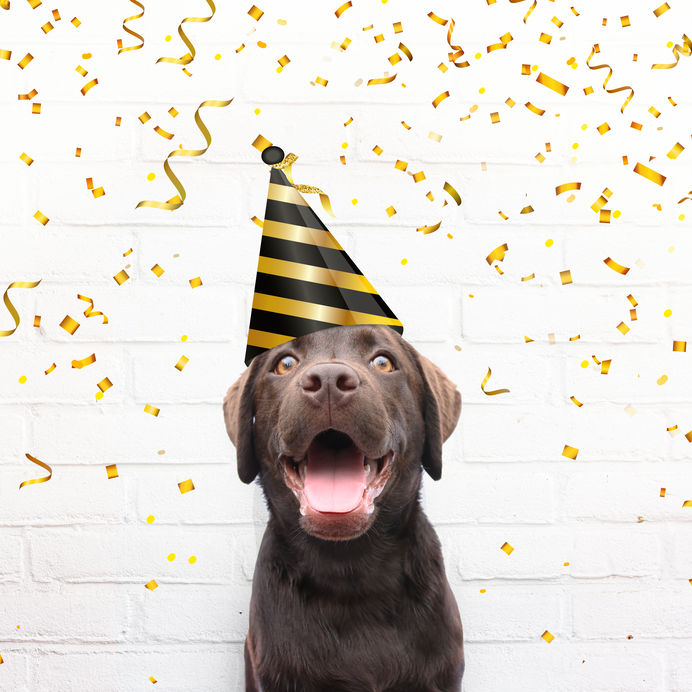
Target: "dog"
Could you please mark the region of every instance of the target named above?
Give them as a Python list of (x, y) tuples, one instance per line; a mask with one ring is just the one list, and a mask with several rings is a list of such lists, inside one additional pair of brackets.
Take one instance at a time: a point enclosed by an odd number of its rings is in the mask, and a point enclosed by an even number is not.
[(255, 567), (245, 650), (246, 692), (459, 692), (464, 669), (463, 634), (458, 608), (446, 577), (439, 539), (419, 504), (423, 468), (435, 481), (441, 478), (442, 445), (454, 429), (460, 416), (461, 396), (447, 376), (392, 329), (382, 325), (326, 327), (260, 353), (226, 394), (223, 407), (227, 432), (236, 448), (239, 479), (248, 485), (258, 476), (270, 515)]

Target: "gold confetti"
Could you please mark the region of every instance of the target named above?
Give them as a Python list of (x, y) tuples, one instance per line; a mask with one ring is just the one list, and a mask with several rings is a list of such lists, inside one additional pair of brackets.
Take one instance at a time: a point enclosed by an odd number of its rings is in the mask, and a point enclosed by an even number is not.
[(425, 179), (425, 175), (423, 171), (420, 171), (420, 172), (413, 174), (412, 177), (414, 181), (414, 183), (416, 183), (420, 182)]
[(563, 22), (558, 18), (555, 15), (551, 20), (551, 22), (555, 24), (558, 28), (561, 28), (563, 26)]
[(560, 271), (560, 277), (562, 285), (565, 285), (570, 284), (573, 282), (570, 270), (562, 270), (564, 271)]
[(441, 25), (441, 26), (445, 26), (446, 25), (448, 20), (440, 18), (435, 13), (431, 11), (432, 12), (429, 12), (427, 16), (437, 23)]
[(101, 312), (93, 310), (94, 306), (94, 301), (90, 298), (77, 293), (77, 298), (91, 304), (85, 309), (84, 314), (86, 318), (93, 317), (102, 316), (103, 318), (102, 324), (107, 324), (108, 320), (107, 316)]
[(28, 53), (17, 63), (21, 70), (25, 69), (28, 64), (34, 59), (32, 55)]
[(390, 77), (386, 77), (369, 79), (366, 86), (375, 85), (380, 85), (387, 84), (393, 82), (397, 75), (396, 73)]
[(428, 134), (428, 138), (439, 143), (442, 139), (442, 135), (434, 132), (435, 131), (430, 131)]
[(603, 89), (608, 93), (617, 93), (624, 90), (630, 90), (630, 93), (620, 108), (621, 113), (623, 113), (625, 108), (634, 96), (634, 91), (632, 87), (628, 86), (624, 86), (613, 89), (608, 89), (607, 84), (612, 76), (613, 71), (609, 64), (605, 64), (594, 66), (590, 66), (590, 61), (594, 54), (601, 51), (598, 44), (594, 44), (591, 52), (586, 61), (586, 65), (591, 70), (597, 70), (607, 68), (608, 70), (608, 74), (603, 83)]
[(148, 679), (153, 683), (151, 684), (156, 684), (157, 682), (157, 681), (153, 676), (149, 676), (149, 678)]
[(29, 156), (25, 153), (22, 153), (19, 158), (28, 166), (31, 166), (34, 160)]
[(154, 131), (161, 136), (166, 139), (171, 140), (174, 136), (174, 134), (168, 132), (163, 129), (158, 125), (154, 127)]
[(157, 277), (161, 277), (165, 270), (164, 270), (157, 264), (155, 264), (151, 269), (151, 270)]
[(413, 60), (413, 56), (410, 50), (406, 45), (401, 42), (400, 42), (398, 46), (398, 49), (402, 51), (411, 62)]
[(61, 327), (71, 335), (74, 335), (80, 324), (74, 320), (71, 316), (67, 315), (62, 321), (59, 326)]
[(637, 307), (638, 303), (634, 297), (630, 294), (627, 297), (627, 298), (633, 306), (633, 307)]
[(530, 102), (528, 102), (524, 104), (526, 108), (528, 108), (530, 111), (539, 116), (542, 116), (546, 111), (534, 105)]
[(117, 465), (116, 464), (106, 465), (107, 478), (110, 479), (118, 478), (119, 474), (118, 473)]
[(72, 360), (71, 367), (74, 369), (80, 369), (96, 362), (96, 358), (95, 353), (91, 354), (91, 355), (79, 360)]
[(576, 397), (572, 396), (570, 396), (570, 399), (576, 406), (581, 407), (583, 406), (583, 403), (577, 400)]
[(512, 99), (508, 97), (505, 101), (505, 103), (508, 107), (513, 108), (515, 104), (515, 101)]
[(668, 380), (668, 379), (667, 375), (663, 374), (660, 378), (657, 379), (657, 385), (659, 385), (660, 386), (665, 384)]
[(556, 192), (556, 196), (561, 194), (567, 191), (576, 190), (581, 190), (581, 182), (571, 182), (569, 183), (564, 183), (559, 185), (555, 187)]
[(146, 111), (141, 114), (138, 118), (142, 124), (144, 124), (151, 119), (151, 116)]
[(14, 288), (25, 288), (30, 289), (37, 286), (41, 283), (41, 279), (35, 282), (27, 282), (19, 281), (10, 283), (4, 293), (3, 297), (3, 301), (8, 311), (12, 317), (15, 323), (15, 327), (10, 330), (0, 330), (0, 337), (4, 337), (12, 335), (20, 324), (20, 318), (18, 313), (8, 296), (9, 291)]
[(442, 221), (435, 224), (428, 226), (423, 226), (416, 229), (417, 232), (423, 232), (424, 235), (432, 233), (439, 229), (441, 225)]
[(144, 412), (149, 414), (155, 417), (158, 417), (160, 410), (160, 409), (152, 406), (148, 404), (146, 404), (144, 408)]
[(514, 550), (514, 549), (509, 543), (505, 542), (501, 547), (500, 549), (506, 553), (508, 555), (510, 555)]
[(685, 147), (678, 142), (671, 149), (667, 154), (667, 157), (671, 159), (675, 159), (681, 154)]
[(638, 162), (634, 167), (634, 172), (657, 184), (662, 187), (667, 177)]
[(437, 96), (432, 102), (432, 104), (436, 109), (440, 103), (444, 100), (448, 98), (450, 95), (449, 91), (445, 91)]
[(145, 588), (146, 588), (153, 591), (154, 590), (159, 587), (156, 581), (152, 579), (152, 580), (145, 584)]
[(71, 21), (72, 24), (77, 28), (81, 25), (81, 21), (76, 17), (74, 17)]
[(34, 320), (33, 326), (36, 327), (40, 327), (41, 320), (41, 316), (39, 315), (35, 315)]
[(508, 246), (506, 243), (500, 246), (499, 246), (492, 251), (486, 258), (486, 262), (490, 265), (495, 261), (501, 262), (505, 259), (505, 254), (508, 250)]
[(659, 17), (671, 8), (667, 2), (657, 8), (653, 10), (653, 14), (657, 17)]
[(630, 329), (624, 322), (620, 322), (617, 326), (616, 328), (624, 335), (630, 331)]
[(543, 634), (541, 636), (542, 639), (548, 643), (551, 643), (554, 639), (555, 637), (547, 630), (545, 630)]
[[(192, 44), (182, 28), (184, 24), (189, 22), (200, 23), (204, 23), (210, 21), (214, 16), (216, 9), (213, 0), (206, 0), (211, 10), (211, 15), (207, 17), (188, 17), (182, 20), (178, 27), (178, 33), (189, 52), (180, 58), (162, 57), (157, 60), (156, 64), (163, 62), (177, 64), (185, 66), (191, 63), (194, 59), (196, 55), (196, 51), (194, 45)], [(262, 12), (253, 6), (247, 14), (251, 14), (254, 8), (260, 13)], [(261, 13), (257, 19), (262, 16)]]
[(144, 41), (143, 37), (126, 26), (126, 23), (142, 17), (145, 12), (144, 6), (137, 0), (129, 0), (141, 9), (141, 13), (128, 17), (123, 20), (122, 26), (123, 30), (140, 41), (141, 44), (123, 48), (121, 43), (119, 43), (118, 55), (124, 52), (141, 49), (144, 45)]
[(443, 190), (449, 194), (454, 200), (458, 206), (461, 205), (461, 198), (459, 194), (455, 188), (449, 183), (445, 182), (443, 186)]
[(87, 95), (85, 94), (96, 85), (98, 84), (98, 79), (95, 78), (89, 82), (80, 90), (83, 95)]
[(401, 160), (397, 160), (395, 163), (395, 167), (397, 170), (406, 171), (408, 164), (408, 163)]
[(672, 49), (674, 55), (676, 59), (675, 63), (665, 64), (652, 64), (651, 69), (671, 69), (677, 66), (681, 55), (688, 57), (692, 54), (692, 42), (684, 33), (682, 37), (683, 45), (675, 44)]
[(9, 60), (11, 59), (12, 52), (13, 51), (4, 49), (0, 49), (0, 59)]
[(182, 371), (186, 365), (189, 361), (189, 360), (186, 356), (182, 355), (178, 361), (174, 366), (177, 370)]
[(393, 25), (393, 29), (395, 34), (402, 33), (403, 31), (402, 23), (400, 22), (394, 22)]
[[(187, 149), (180, 149), (170, 152), (166, 158), (163, 165), (164, 171), (178, 193), (178, 201), (170, 202), (162, 202), (147, 200), (140, 201), (135, 208), (144, 207), (148, 207), (166, 210), (176, 210), (184, 204), (186, 197), (186, 192), (180, 181), (171, 169), (169, 162), (170, 158), (178, 156), (194, 157), (203, 155), (208, 149), (212, 142), (212, 138), (206, 126), (199, 115), (201, 108), (206, 107), (227, 107), (234, 99), (230, 99), (225, 101), (211, 100), (203, 101), (198, 107), (195, 113), (194, 118), (196, 124), (206, 141), (206, 147), (202, 149), (191, 150)], [(259, 139), (266, 141), (261, 135), (255, 140), (256, 146), (260, 146)]]
[(496, 124), (500, 122), (500, 117), (498, 112), (491, 112), (490, 114), (491, 122), (492, 124)]
[(178, 485), (181, 495), (191, 491), (196, 490), (192, 480), (189, 479), (178, 483)]
[(53, 25), (50, 22), (46, 22), (41, 28), (44, 33), (45, 34), (47, 34), (54, 29)]
[(284, 67), (291, 62), (287, 55), (285, 55), (278, 59), (278, 62), (281, 67)]
[(190, 279), (189, 282), (190, 286), (194, 289), (195, 288), (203, 285), (202, 282), (201, 277), (195, 277), (197, 278)]
[(29, 4), (32, 9), (36, 9), (38, 7), (42, 4), (41, 0), (27, 0)]
[(464, 55), (464, 51), (460, 45), (454, 45), (452, 42), (452, 36), (455, 25), (454, 19), (450, 19), (450, 24), (446, 36), (448, 44), (451, 50), (448, 54), (448, 61), (452, 63), (457, 68), (464, 68), (470, 66), (468, 61), (457, 62), (457, 60)]
[(625, 28), (630, 26), (630, 20), (628, 15), (626, 15), (620, 17), (622, 27)]
[(608, 123), (604, 122), (596, 128), (600, 135), (603, 135), (611, 129)]
[(251, 217), (251, 219), (253, 222), (261, 228), (265, 227), (264, 226), (264, 222), (262, 220), (255, 216)]
[(683, 508), (692, 507), (692, 500), (687, 500), (683, 502), (682, 507)]
[(126, 271), (124, 269), (119, 272), (113, 277), (116, 282), (120, 285), (121, 285), (125, 282), (130, 278)]
[(630, 268), (625, 266), (621, 265), (613, 260), (608, 256), (604, 261), (605, 264), (614, 271), (623, 275), (626, 275), (629, 271)]
[(94, 198), (98, 198), (106, 195), (103, 187), (100, 187), (93, 190), (92, 189), (92, 194)]
[(101, 392), (104, 392), (111, 388), (113, 385), (109, 378), (107, 377), (97, 383), (97, 387), (99, 388)]
[(488, 367), (488, 371), (481, 384), (481, 389), (485, 395), (491, 396), (500, 394), (505, 393), (510, 393), (510, 390), (506, 388), (503, 388), (490, 391), (486, 391), (485, 387), (489, 380), (491, 376), (492, 372), (490, 367)]
[(259, 21), (263, 15), (264, 13), (263, 11), (254, 5), (253, 5), (248, 12), (248, 15), (257, 21)]
[(672, 347), (673, 352), (686, 352), (686, 341), (680, 341), (674, 340), (673, 343), (673, 349)]
[(609, 224), (611, 219), (611, 211), (606, 209), (602, 209), (599, 213), (599, 223), (604, 223)]
[(535, 273), (531, 273), (531, 274), (524, 277), (521, 277), (521, 281), (524, 282), (532, 280), (535, 278)]
[(660, 497), (665, 497), (666, 493), (666, 488), (660, 488), (660, 494), (659, 492)]
[(530, 204), (526, 206), (521, 209), (520, 214), (527, 214), (535, 212), (533, 208)]
[(385, 209), (385, 210), (387, 214), (390, 218), (397, 213), (394, 207), (390, 205), (390, 206)]
[(115, 126), (120, 127), (122, 122), (122, 118), (119, 116), (117, 116), (115, 120)]
[(411, 126), (406, 123), (405, 121), (401, 121), (401, 125), (407, 130), (411, 130)]
[(537, 82), (563, 96), (567, 94), (569, 87), (555, 79), (547, 75), (540, 71), (536, 80)]
[(335, 12), (336, 17), (338, 18), (347, 10), (352, 7), (352, 3), (351, 0), (349, 0), (343, 4), (340, 7), (339, 6)]
[(34, 98), (38, 93), (36, 89), (32, 89), (31, 91), (25, 94), (18, 94), (18, 100), (30, 100)]
[(562, 454), (565, 457), (576, 461), (579, 449), (565, 444)]
[(57, 366), (54, 362), (48, 369), (44, 371), (44, 374), (47, 375), (54, 371)]
[(25, 453), (26, 458), (35, 464), (48, 471), (48, 476), (38, 478), (34, 479), (26, 480), (20, 483), (19, 488), (20, 489), (25, 486), (35, 484), (46, 482), (50, 480), (52, 476), (52, 471), (51, 467), (47, 464), (28, 453)]
[(544, 43), (546, 44), (550, 44), (552, 40), (552, 36), (549, 35), (545, 33), (541, 33), (539, 39), (539, 41)]

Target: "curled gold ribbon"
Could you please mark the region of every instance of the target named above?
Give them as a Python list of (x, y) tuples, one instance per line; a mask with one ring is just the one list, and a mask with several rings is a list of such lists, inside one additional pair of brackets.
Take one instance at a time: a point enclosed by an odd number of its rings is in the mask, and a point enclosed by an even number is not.
[(672, 51), (676, 59), (675, 63), (665, 64), (652, 64), (651, 69), (671, 69), (677, 66), (681, 55), (688, 57), (692, 54), (692, 41), (683, 33), (682, 40), (682, 45), (676, 44), (673, 46)]
[(3, 337), (12, 335), (20, 323), (20, 317), (8, 296), (9, 290), (13, 288), (33, 288), (40, 284), (41, 280), (34, 282), (21, 282), (23, 281), (12, 282), (7, 288), (3, 296), (3, 301), (7, 309), (15, 322), (15, 327), (10, 330), (0, 330), (0, 337)]
[(292, 175), (292, 166), (298, 158), (298, 156), (290, 152), (280, 163), (274, 164), (270, 167), (283, 170), (287, 178), (296, 190), (302, 193), (309, 194), (318, 194), (322, 205), (327, 213), (334, 217), (329, 196), (319, 188), (311, 185), (296, 184), (293, 180)]
[(128, 47), (119, 48), (118, 55), (124, 52), (140, 49), (144, 46), (144, 38), (140, 35), (124, 25), (128, 22), (140, 18), (144, 15), (145, 11), (144, 5), (136, 0), (129, 0), (142, 10), (141, 13), (125, 18), (122, 25), (123, 30), (142, 42), (141, 44)]
[(176, 210), (184, 204), (186, 197), (186, 192), (180, 181), (173, 172), (169, 163), (169, 159), (176, 156), (180, 156), (195, 157), (203, 155), (208, 149), (212, 141), (212, 138), (208, 129), (200, 117), (199, 112), (202, 107), (226, 107), (234, 100), (232, 99), (222, 101), (216, 100), (207, 100), (202, 102), (198, 107), (194, 116), (195, 121), (207, 144), (206, 148), (197, 150), (181, 149), (175, 150), (169, 153), (163, 165), (165, 173), (179, 194), (177, 198), (181, 201), (160, 202), (147, 200), (141, 201), (137, 204), (135, 208), (144, 207), (156, 208), (166, 210)]
[(102, 316), (103, 320), (102, 324), (108, 324), (108, 320), (107, 316), (103, 313), (99, 311), (94, 311), (94, 301), (90, 298), (77, 293), (77, 298), (91, 304), (85, 309), (84, 314), (86, 318), (93, 317)]
[(485, 391), (485, 387), (489, 380), (492, 375), (490, 366), (486, 375), (481, 384), (481, 389), (483, 393), (489, 396), (496, 395), (503, 393), (509, 393), (510, 391), (509, 389), (505, 388), (489, 391)]
[(26, 480), (20, 483), (19, 488), (20, 489), (25, 486), (28, 485), (46, 482), (50, 480), (52, 476), (52, 470), (49, 465), (34, 457), (30, 453), (25, 453), (25, 456), (32, 462), (38, 465), (47, 471), (48, 471), (49, 475), (44, 477), (33, 479)]
[(160, 62), (164, 62), (182, 65), (188, 65), (194, 60), (196, 53), (195, 48), (183, 30), (183, 24), (190, 22), (202, 23), (210, 21), (214, 16), (216, 9), (213, 0), (206, 0), (211, 10), (211, 15), (207, 17), (188, 17), (182, 20), (178, 28), (178, 33), (186, 46), (189, 52), (180, 58), (162, 57), (157, 60), (156, 65)]
[(461, 46), (452, 44), (452, 36), (455, 25), (454, 19), (450, 19), (449, 26), (447, 33), (447, 42), (452, 51), (448, 55), (448, 59), (455, 67), (459, 68), (470, 67), (469, 63), (465, 60), (462, 62), (456, 62), (460, 57), (464, 55), (464, 51)]
[(586, 60), (586, 65), (592, 70), (598, 70), (606, 67), (609, 71), (603, 83), (604, 90), (608, 93), (616, 93), (625, 90), (630, 90), (630, 94), (623, 103), (620, 110), (623, 114), (625, 108), (633, 98), (634, 94), (634, 89), (629, 86), (624, 86), (613, 89), (608, 89), (607, 84), (613, 73), (613, 71), (609, 64), (604, 64), (595, 66), (591, 66), (589, 62), (597, 51), (597, 46), (594, 45), (590, 54)]

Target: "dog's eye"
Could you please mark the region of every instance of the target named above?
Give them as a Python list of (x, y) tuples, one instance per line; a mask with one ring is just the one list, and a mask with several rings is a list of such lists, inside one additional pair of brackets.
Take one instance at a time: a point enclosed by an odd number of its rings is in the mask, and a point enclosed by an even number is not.
[(294, 369), (298, 364), (298, 360), (294, 357), (290, 355), (287, 355), (281, 358), (275, 367), (274, 372), (277, 374), (282, 375)]
[(370, 362), (370, 366), (378, 370), (385, 372), (391, 372), (394, 370), (394, 366), (391, 360), (387, 357), (381, 354), (373, 358)]

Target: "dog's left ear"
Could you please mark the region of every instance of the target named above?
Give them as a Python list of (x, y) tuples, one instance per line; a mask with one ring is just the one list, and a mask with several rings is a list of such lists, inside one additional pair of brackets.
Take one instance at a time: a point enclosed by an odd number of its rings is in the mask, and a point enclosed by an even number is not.
[(260, 471), (259, 464), (254, 453), (253, 434), (254, 396), (255, 382), (260, 368), (259, 362), (263, 360), (260, 355), (255, 357), (250, 365), (236, 382), (228, 390), (223, 403), (224, 418), (228, 434), (236, 449), (238, 474), (241, 480), (247, 484), (251, 483)]
[(413, 348), (409, 347), (418, 365), (424, 386), (423, 410), (426, 432), (426, 437), (422, 460), (423, 466), (429, 475), (435, 480), (440, 480), (442, 469), (442, 444), (447, 440), (454, 430), (459, 420), (461, 408), (461, 395), (456, 386), (444, 373), (440, 368)]

